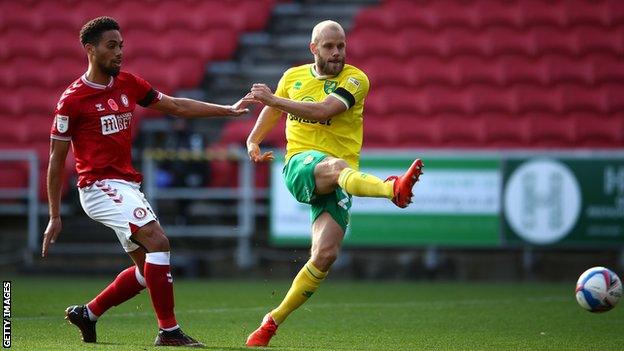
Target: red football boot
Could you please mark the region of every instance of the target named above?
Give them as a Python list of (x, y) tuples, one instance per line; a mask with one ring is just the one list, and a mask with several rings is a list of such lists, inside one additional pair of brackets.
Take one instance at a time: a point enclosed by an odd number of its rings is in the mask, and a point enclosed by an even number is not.
[(400, 176), (391, 176), (386, 179), (386, 181), (394, 180), (393, 191), (394, 189), (394, 196), (391, 201), (400, 208), (405, 208), (412, 202), (411, 199), (413, 195), (412, 190), (413, 187), (423, 173), (422, 170), (424, 166), (423, 162), (419, 159), (416, 159), (405, 173)]
[(271, 314), (267, 314), (263, 319), (261, 324), (259, 328), (249, 335), (246, 342), (246, 346), (267, 346), (271, 339), (276, 333), (278, 326), (270, 315)]

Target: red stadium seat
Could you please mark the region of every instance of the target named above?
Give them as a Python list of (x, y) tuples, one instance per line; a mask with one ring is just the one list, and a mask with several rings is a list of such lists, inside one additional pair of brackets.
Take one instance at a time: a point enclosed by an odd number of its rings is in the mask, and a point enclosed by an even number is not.
[(481, 57), (475, 56), (462, 56), (453, 60), (455, 68), (459, 77), (458, 81), (460, 85), (477, 84), (502, 85), (505, 83), (504, 71), (502, 70), (500, 62), (497, 60), (486, 60)]
[(365, 58), (376, 55), (382, 52), (384, 56), (389, 57), (400, 58), (405, 56), (405, 47), (408, 42), (404, 42), (400, 37), (405, 35), (403, 30), (399, 35), (390, 35), (385, 32), (380, 32), (373, 29), (364, 29), (360, 31), (354, 31), (349, 37), (349, 55), (356, 59), (361, 58)]
[(598, 89), (591, 87), (568, 84), (559, 87), (563, 106), (561, 112), (567, 113), (576, 112), (607, 113), (611, 112), (607, 94), (607, 92), (604, 87)]
[[(448, 42), (444, 40), (441, 34), (428, 31), (420, 28), (409, 27), (402, 30), (397, 37), (399, 40), (393, 44), (392, 48), (388, 48), (388, 50), (382, 50), (378, 52), (388, 52), (389, 56), (393, 52), (395, 56), (404, 57), (411, 57), (417, 55), (427, 55), (445, 57), (449, 55)], [(376, 40), (384, 40), (383, 37)], [(372, 53), (376, 51), (368, 51)]]
[(624, 112), (624, 82), (619, 82), (616, 84), (606, 84), (602, 87), (601, 91), (601, 95), (606, 97), (607, 103), (607, 110), (611, 113), (617, 113)]
[(55, 70), (48, 62), (35, 58), (29, 58), (26, 57), (13, 60), (8, 65), (0, 69), (6, 69), (11, 71), (15, 75), (13, 85), (15, 87), (33, 86), (34, 87), (53, 87), (55, 84), (53, 74)]
[(500, 87), (484, 85), (477, 85), (467, 90), (468, 110), (468, 114), (481, 114), (488, 113), (513, 114), (517, 109), (516, 99), (511, 89), (501, 89)]
[(456, 65), (451, 62), (440, 60), (432, 57), (422, 56), (416, 56), (408, 61), (407, 65), (402, 66), (404, 72), (403, 76), (409, 80), (410, 85), (415, 86), (420, 86), (430, 84), (447, 85), (452, 86), (460, 84), (459, 72)]
[(3, 42), (2, 49), (0, 49), (0, 59), (5, 60), (20, 57), (18, 58), (31, 57), (44, 57), (44, 46), (41, 39), (37, 36), (33, 36), (33, 32), (29, 32), (18, 28), (11, 28), (11, 29), (0, 34), (0, 37)]
[(2, 88), (0, 91), (0, 110), (3, 114), (12, 115), (21, 115), (23, 112), (23, 105), (26, 103), (22, 96), (20, 96), (14, 88)]
[[(51, 69), (51, 78), (54, 83), (54, 87), (58, 89), (58, 95), (60, 95), (64, 89), (86, 72), (87, 66), (86, 53), (83, 53), (83, 55), (79, 57), (60, 57), (47, 61)], [(121, 66), (124, 70), (125, 67)]]
[(591, 71), (595, 77), (595, 81), (597, 84), (604, 83), (615, 83), (624, 81), (624, 60), (616, 56), (606, 55), (593, 55), (588, 59), (591, 63), (590, 73)]
[(582, 114), (574, 113), (571, 118), (575, 121), (576, 140), (578, 146), (587, 147), (620, 147), (624, 146), (624, 113), (619, 113), (608, 116), (597, 115), (593, 114)]
[(230, 121), (226, 123), (222, 131), (222, 134), (218, 144), (222, 146), (236, 145), (237, 146), (245, 146), (246, 139), (255, 124), (255, 118), (246, 118), (244, 119), (239, 119)]
[(196, 88), (201, 82), (204, 75), (204, 65), (200, 58), (193, 57), (177, 57), (170, 60), (170, 66), (168, 70), (172, 72), (172, 76), (175, 78), (174, 85), (179, 88)]
[(593, 75), (593, 68), (589, 61), (581, 59), (581, 61), (570, 56), (550, 55), (540, 61), (545, 65), (545, 72), (541, 75), (546, 78), (550, 84), (567, 83), (582, 84), (592, 84), (596, 81)]
[(129, 0), (120, 2), (118, 6), (115, 7), (113, 17), (115, 17), (119, 23), (123, 31), (144, 29), (153, 32), (150, 41), (157, 45), (155, 41), (156, 35), (163, 27), (163, 21), (158, 10), (159, 7), (157, 3), (151, 4), (147, 4), (143, 1), (137, 0)]
[(368, 115), (364, 117), (363, 126), (364, 129), (363, 134), (363, 148), (379, 148), (396, 146), (398, 139), (398, 131), (396, 119), (394, 116), (382, 115)]
[(21, 115), (11, 115), (5, 114), (0, 116), (0, 125), (5, 126), (6, 127), (0, 128), (0, 140), (3, 143), (18, 145), (24, 144), (28, 141), (29, 129), (33, 127), (24, 121)]
[(499, 65), (501, 68), (504, 85), (510, 85), (523, 83), (526, 84), (547, 84), (546, 66), (544, 62), (540, 60), (534, 60), (525, 56), (509, 55), (499, 56)]
[(620, 25), (624, 23), (624, 8), (619, 0), (607, 0), (604, 7), (609, 17), (609, 25)]
[(598, 53), (604, 53), (614, 55), (624, 55), (624, 26), (619, 26), (612, 29), (590, 26), (575, 27), (574, 33), (574, 37), (579, 46), (579, 54)]
[(401, 147), (433, 148), (442, 146), (441, 130), (443, 127), (436, 116), (428, 115), (421, 115), (410, 113), (405, 113), (393, 116), (396, 125), (395, 129), (397, 132), (396, 136), (391, 137), (397, 141), (393, 141), (393, 145)]
[(481, 28), (494, 26), (517, 27), (523, 26), (523, 17), (519, 7), (519, 2), (507, 1), (501, 1), (479, 0), (475, 3), (477, 27)]
[(33, 144), (38, 143), (44, 143), (48, 141), (50, 137), (50, 133), (54, 118), (53, 114), (45, 115), (38, 115), (27, 115), (23, 118), (23, 122), (28, 128), (25, 135), (26, 141)]
[(522, 114), (539, 112), (555, 114), (564, 112), (564, 108), (559, 90), (546, 87), (524, 84), (513, 87), (513, 91), (515, 95), (516, 107), (516, 113)]
[(427, 7), (431, 13), (434, 29), (440, 29), (448, 27), (461, 27), (466, 28), (475, 27), (478, 23), (477, 18), (476, 9), (468, 3), (450, 0), (441, 0), (437, 1), (428, 2)]
[(440, 128), (441, 140), (444, 145), (455, 147), (477, 147), (484, 144), (484, 139), (482, 121), (477, 118), (467, 118), (467, 116), (451, 114), (447, 115), (442, 115), (437, 118)]
[(43, 32), (60, 30), (70, 32), (74, 34), (73, 37), (74, 41), (78, 42), (78, 34), (83, 25), (90, 19), (84, 19), (81, 13), (75, 10), (75, 4), (65, 3), (61, 1), (37, 1), (30, 13), (37, 14), (41, 17), (39, 26)]
[[(286, 144), (285, 128), (286, 124), (286, 120), (285, 116), (282, 116), (276, 126), (268, 133), (263, 141), (263, 145), (279, 148), (284, 148)], [(255, 122), (257, 118), (252, 118)]]
[(412, 63), (405, 64), (400, 60), (393, 57), (383, 58), (385, 57), (373, 57), (369, 60), (364, 60), (361, 65), (357, 63), (355, 65), (363, 71), (368, 76), (371, 86), (378, 87), (388, 84), (402, 86), (408, 86), (412, 83), (406, 73), (406, 68)]
[(366, 7), (358, 12), (355, 17), (355, 26), (356, 28), (360, 27), (377, 28), (387, 32), (397, 29), (397, 17), (395, 13), (392, 9), (385, 7), (374, 6), (372, 7)]
[(534, 56), (537, 50), (535, 43), (531, 36), (525, 31), (501, 27), (491, 27), (483, 34), (487, 37), (488, 43), (488, 55), (511, 55)]
[(8, 165), (4, 162), (2, 172), (0, 172), (0, 191), (3, 189), (8, 189), (23, 188), (28, 186), (28, 170), (27, 166), (22, 163), (12, 163)]
[[(131, 59), (146, 58), (156, 58), (167, 59), (177, 54), (174, 49), (174, 44), (177, 38), (173, 37), (170, 35), (159, 36), (161, 40), (156, 40), (156, 35), (154, 30), (141, 27), (132, 27), (128, 29), (124, 29), (122, 35), (124, 42), (123, 55)], [(185, 37), (189, 36), (187, 31), (183, 34)], [(179, 35), (178, 31), (171, 31)]]
[(569, 0), (561, 2), (562, 9), (561, 12), (566, 20), (566, 25), (580, 25), (603, 26), (607, 27), (615, 25), (606, 2), (605, 1), (593, 2), (589, 7), (587, 2), (580, 0)]
[(445, 43), (445, 47), (448, 48), (448, 55), (452, 56), (463, 55), (471, 55), (488, 56), (492, 54), (492, 46), (489, 42), (488, 37), (480, 32), (469, 32), (464, 29), (450, 29), (444, 32), (443, 36)]
[(414, 93), (422, 97), (423, 102), (420, 104), (424, 106), (413, 112), (424, 115), (445, 113), (464, 114), (469, 114), (473, 112), (471, 100), (466, 90), (459, 88), (443, 87), (433, 86), (423, 91), (415, 91)]
[(41, 38), (41, 44), (43, 47), (43, 53), (41, 57), (49, 59), (60, 57), (85, 57), (85, 51), (81, 45), (77, 33), (74, 31), (60, 30), (51, 30), (46, 32)]
[(519, 2), (521, 15), (525, 26), (529, 27), (542, 25), (556, 27), (562, 27), (567, 25), (563, 9), (560, 2), (552, 2), (536, 0), (524, 0)]
[(532, 114), (529, 119), (529, 128), (531, 143), (534, 146), (551, 148), (554, 147), (574, 147), (574, 136), (575, 132), (574, 123), (572, 119), (559, 116), (554, 116), (550, 114)]
[(16, 90), (14, 93), (17, 97), (23, 101), (21, 108), (21, 113), (27, 114), (31, 113), (51, 116), (53, 114), (60, 95), (49, 89), (34, 87), (24, 87)]
[(522, 147), (528, 145), (529, 139), (528, 119), (521, 116), (513, 116), (502, 114), (486, 114), (481, 117), (485, 142), (486, 145), (492, 147)]
[(168, 94), (172, 93), (176, 83), (177, 77), (174, 77), (175, 73), (171, 68), (167, 61), (159, 58), (148, 58), (144, 57), (132, 61), (124, 68), (146, 80), (156, 89)]

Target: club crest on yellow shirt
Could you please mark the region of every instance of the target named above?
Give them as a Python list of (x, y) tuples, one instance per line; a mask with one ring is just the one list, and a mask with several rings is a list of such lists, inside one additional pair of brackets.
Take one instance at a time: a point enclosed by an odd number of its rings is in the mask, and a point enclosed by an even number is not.
[(339, 82), (335, 81), (326, 80), (324, 84), (324, 92), (327, 94), (329, 94), (335, 91)]

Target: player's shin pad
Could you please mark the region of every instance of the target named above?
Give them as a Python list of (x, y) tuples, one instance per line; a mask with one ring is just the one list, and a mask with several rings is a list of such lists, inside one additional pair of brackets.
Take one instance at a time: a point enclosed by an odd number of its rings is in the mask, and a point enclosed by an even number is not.
[(350, 168), (346, 168), (341, 171), (338, 181), (339, 186), (345, 190), (348, 193), (355, 196), (364, 197), (378, 197), (393, 198), (393, 187), (391, 182), (385, 182), (379, 178), (367, 173), (360, 172)]

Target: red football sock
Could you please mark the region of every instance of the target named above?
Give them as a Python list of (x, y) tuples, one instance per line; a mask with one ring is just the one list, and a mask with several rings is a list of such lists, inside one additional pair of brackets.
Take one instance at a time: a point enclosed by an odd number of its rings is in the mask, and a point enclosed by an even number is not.
[(158, 319), (159, 328), (166, 329), (176, 327), (177, 323), (174, 312), (173, 280), (170, 271), (169, 256), (170, 252), (154, 252), (146, 254), (146, 258), (144, 271), (146, 284), (149, 291), (153, 306)]
[(95, 315), (100, 316), (109, 309), (122, 303), (137, 295), (137, 294), (146, 287), (140, 284), (136, 272), (136, 266), (133, 266), (126, 269), (119, 274), (114, 281), (110, 284), (87, 305), (90, 311)]

